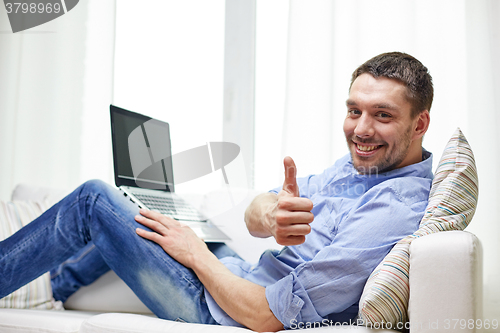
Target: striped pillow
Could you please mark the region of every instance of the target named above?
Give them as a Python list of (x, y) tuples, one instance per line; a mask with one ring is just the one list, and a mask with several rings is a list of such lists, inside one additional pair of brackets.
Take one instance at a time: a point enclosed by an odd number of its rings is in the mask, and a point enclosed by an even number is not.
[(409, 296), (409, 247), (412, 240), (419, 237), (440, 231), (463, 230), (470, 222), (474, 214), (477, 202), (478, 192), (478, 181), (474, 158), (471, 148), (461, 131), (457, 129), (445, 148), (438, 167), (435, 173), (429, 197), (429, 202), (419, 228), (415, 233), (406, 237), (397, 243), (386, 257), (371, 274), (365, 286), (359, 305), (359, 317), (365, 325), (378, 327), (382, 325), (388, 328), (395, 327), (399, 323), (404, 323), (408, 321), (408, 316), (407, 312)]
[[(9, 295), (0, 300), (0, 308), (24, 308), (49, 309), (60, 308), (59, 304), (53, 301), (50, 279), (50, 275), (48, 272)], [(0, 242), (11, 235), (40, 215), (47, 208), (46, 204), (29, 201), (22, 201), (4, 202), (0, 201)]]

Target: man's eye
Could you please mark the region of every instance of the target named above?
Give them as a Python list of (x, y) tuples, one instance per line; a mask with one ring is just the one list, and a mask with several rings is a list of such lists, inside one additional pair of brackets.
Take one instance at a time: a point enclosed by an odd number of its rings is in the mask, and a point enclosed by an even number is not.
[(393, 117), (392, 116), (392, 115), (388, 113), (382, 113), (384, 112), (380, 113), (379, 112), (378, 117), (383, 118), (385, 119)]
[(361, 114), (361, 112), (359, 110), (355, 109), (350, 109), (352, 110), (348, 110), (348, 114), (351, 116), (356, 116)]

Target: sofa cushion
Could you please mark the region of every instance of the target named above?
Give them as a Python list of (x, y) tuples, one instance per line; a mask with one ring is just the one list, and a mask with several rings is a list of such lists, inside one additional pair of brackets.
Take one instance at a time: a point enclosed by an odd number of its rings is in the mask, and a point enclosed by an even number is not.
[(417, 231), (398, 242), (382, 262), (374, 270), (365, 286), (359, 305), (359, 316), (368, 326), (377, 323), (385, 323), (386, 327), (394, 327), (399, 323), (404, 323), (409, 319), (407, 314), (409, 294), (409, 246), (413, 239), (440, 231), (462, 230), (467, 226), (474, 214), (477, 202), (478, 188), (477, 173), (473, 153), (467, 141), (461, 131), (457, 129), (445, 148), (434, 177), (425, 214)]
[(42, 332), (47, 333), (78, 333), (83, 322), (96, 314), (88, 312), (89, 313), (74, 311), (47, 311), (19, 309), (0, 309), (0, 332), (5, 333), (38, 333)]
[[(208, 333), (212, 332), (229, 333), (246, 333), (254, 332), (249, 329), (229, 326), (195, 324), (172, 321), (132, 314), (126, 314), (110, 313), (108, 314), (101, 314), (88, 319), (82, 325), (79, 333), (124, 333), (128, 332), (141, 333)], [(397, 333), (397, 331), (391, 330), (374, 330), (363, 327), (351, 325), (342, 325), (333, 326), (321, 325), (324, 327), (318, 328), (300, 329), (300, 332), (316, 332), (320, 331), (337, 332), (346, 332), (351, 331), (361, 333), (377, 332), (378, 333)], [(287, 332), (283, 330), (278, 332)]]
[[(45, 274), (0, 300), (0, 308), (28, 308), (45, 309), (62, 308), (61, 303), (53, 301), (49, 272)], [(40, 215), (48, 206), (43, 203), (30, 201), (18, 201), (8, 202), (0, 201), (0, 240), (3, 240), (11, 235)]]
[(236, 332), (240, 333), (247, 332), (252, 332), (247, 329), (227, 326), (196, 324), (191, 324), (155, 318), (142, 315), (113, 313), (96, 315), (83, 323), (79, 333), (122, 333), (126, 332), (143, 333), (163, 333), (174, 332), (179, 333), (184, 332), (188, 333), (201, 332), (205, 333), (216, 332)]

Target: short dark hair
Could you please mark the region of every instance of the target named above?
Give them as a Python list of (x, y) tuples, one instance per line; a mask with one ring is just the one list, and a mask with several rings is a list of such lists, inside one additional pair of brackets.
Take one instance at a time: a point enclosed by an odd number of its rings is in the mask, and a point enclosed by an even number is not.
[(391, 52), (378, 55), (367, 61), (356, 69), (352, 75), (350, 88), (356, 78), (365, 73), (369, 74), (376, 78), (380, 77), (384, 77), (397, 80), (403, 83), (407, 88), (407, 97), (412, 107), (412, 118), (416, 117), (421, 112), (425, 110), (430, 111), (433, 99), (433, 89), (432, 78), (429, 73), (427, 68), (418, 60), (410, 55), (399, 52)]

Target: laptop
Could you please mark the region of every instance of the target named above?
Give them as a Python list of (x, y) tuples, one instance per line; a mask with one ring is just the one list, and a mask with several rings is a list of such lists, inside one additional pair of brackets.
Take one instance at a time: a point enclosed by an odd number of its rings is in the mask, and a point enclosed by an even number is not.
[(147, 116), (110, 105), (111, 126), (115, 182), (116, 185), (123, 194), (140, 207), (158, 211), (191, 227), (200, 238), (207, 242), (223, 242), (229, 240), (228, 236), (201, 214), (191, 205), (174, 192), (174, 181), (169, 124)]

